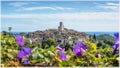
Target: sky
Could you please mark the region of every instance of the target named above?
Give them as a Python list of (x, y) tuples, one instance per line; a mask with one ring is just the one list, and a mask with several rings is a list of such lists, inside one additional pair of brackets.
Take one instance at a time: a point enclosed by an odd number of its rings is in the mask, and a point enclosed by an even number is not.
[(8, 31), (8, 27), (12, 27), (12, 32), (30, 32), (40, 30), (53, 29), (57, 29), (59, 25), (59, 22), (63, 22), (65, 28), (71, 29), (84, 32), (114, 32), (119, 31), (119, 9), (118, 11), (119, 6), (119, 2), (118, 0), (112, 1), (108, 1), (109, 0), (105, 1), (2, 1), (1, 4), (1, 29), (7, 31)]

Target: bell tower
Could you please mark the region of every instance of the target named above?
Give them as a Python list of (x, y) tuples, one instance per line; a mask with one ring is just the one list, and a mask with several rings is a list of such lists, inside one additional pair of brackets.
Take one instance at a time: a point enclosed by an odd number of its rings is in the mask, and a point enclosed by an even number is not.
[(60, 22), (60, 25), (58, 27), (58, 31), (63, 32), (64, 30), (64, 26), (62, 22)]

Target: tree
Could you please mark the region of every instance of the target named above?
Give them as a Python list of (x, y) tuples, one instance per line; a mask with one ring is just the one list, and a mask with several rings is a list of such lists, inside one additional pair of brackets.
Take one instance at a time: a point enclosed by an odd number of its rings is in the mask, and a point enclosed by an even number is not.
[(2, 35), (6, 35), (8, 33), (6, 31), (2, 31)]
[(11, 32), (12, 28), (13, 27), (8, 27), (9, 33)]
[(26, 33), (25, 32), (21, 32), (20, 35), (25, 36)]
[(96, 35), (94, 33), (93, 37), (95, 41), (96, 39)]
[(46, 44), (50, 46), (53, 45), (55, 45), (55, 39), (51, 38), (49, 38), (46, 40)]

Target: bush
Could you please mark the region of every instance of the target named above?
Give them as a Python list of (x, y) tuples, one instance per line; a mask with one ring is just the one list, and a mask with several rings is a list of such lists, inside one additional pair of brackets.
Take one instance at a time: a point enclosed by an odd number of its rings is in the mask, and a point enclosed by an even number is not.
[[(55, 47), (55, 40), (51, 38), (48, 38), (45, 43), (47, 45), (51, 47), (49, 47), (45, 49), (44, 49), (40, 47), (39, 46), (39, 45), (35, 43), (36, 44), (31, 44), (28, 42), (23, 46), (32, 48), (32, 54), (28, 57), (23, 59), (29, 59), (30, 63), (26, 64), (23, 64), (16, 56), (18, 52), (19, 52), (21, 47), (19, 47), (19, 46), (16, 42), (13, 36), (7, 35), (2, 35), (0, 36), (1, 38), (1, 61), (2, 65), (10, 67), (13, 66), (39, 66), (43, 67), (44, 65), (44, 67), (48, 66), (59, 67), (57, 66), (64, 67), (69, 67), (73, 66), (72, 67), (76, 66), (85, 67), (83, 66), (90, 67), (88, 66), (92, 67), (96, 67), (97, 66), (102, 67), (106, 67), (106, 66), (108, 67), (119, 66), (119, 61), (118, 59), (119, 55), (119, 51), (118, 49), (115, 55), (111, 54), (113, 53), (113, 48), (112, 50), (111, 45), (107, 44), (101, 43), (98, 45), (105, 46), (103, 50), (103, 47), (97, 47), (95, 43), (92, 41), (86, 41), (85, 44), (87, 49), (86, 50), (83, 54), (79, 56), (75, 56), (75, 54), (74, 54), (72, 49), (67, 49), (66, 51), (62, 51), (66, 54), (66, 60), (61, 60), (59, 55), (58, 52), (58, 51)], [(96, 56), (94, 54), (97, 52), (99, 52), (101, 53)]]

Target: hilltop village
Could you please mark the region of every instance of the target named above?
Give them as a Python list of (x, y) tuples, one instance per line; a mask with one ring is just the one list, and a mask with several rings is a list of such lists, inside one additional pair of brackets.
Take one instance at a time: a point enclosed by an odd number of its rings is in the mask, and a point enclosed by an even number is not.
[(31, 40), (32, 43), (38, 42), (40, 45), (43, 45), (45, 40), (49, 38), (53, 38), (55, 41), (57, 46), (59, 44), (60, 45), (72, 45), (79, 41), (83, 41), (82, 42), (89, 40), (90, 36), (91, 35), (89, 35), (84, 32), (80, 32), (70, 29), (64, 28), (64, 26), (62, 22), (60, 22), (58, 28), (59, 29), (49, 29), (44, 31), (40, 31), (30, 32), (26, 35), (27, 39)]

